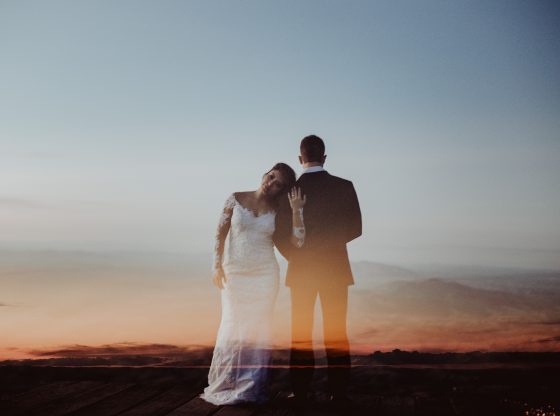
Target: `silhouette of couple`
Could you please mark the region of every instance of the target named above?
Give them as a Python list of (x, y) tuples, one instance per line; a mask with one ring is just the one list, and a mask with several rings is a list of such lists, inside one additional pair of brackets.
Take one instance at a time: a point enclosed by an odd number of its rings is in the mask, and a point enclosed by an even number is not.
[[(320, 298), (324, 327), (324, 339), (328, 365), (328, 384), (331, 401), (341, 403), (347, 402), (346, 389), (350, 368), (349, 346), (346, 328), (348, 286), (354, 283), (347, 252), (346, 244), (361, 235), (362, 227), (360, 207), (352, 182), (329, 174), (323, 167), (326, 159), (324, 142), (318, 136), (312, 135), (301, 139), (299, 160), (304, 170), (297, 180), (294, 170), (284, 163), (275, 164), (263, 177), (259, 188), (255, 191), (233, 193), (227, 200), (217, 228), (213, 267), (213, 282), (221, 291), (222, 315), (208, 378), (208, 385), (201, 397), (207, 401), (218, 405), (248, 402), (264, 403), (268, 398), (268, 380), (271, 351), (272, 314), (279, 286), (279, 267), (274, 252), (274, 245), (288, 261), (286, 284), (290, 289), (291, 303), (291, 327), (290, 376), (294, 402), (305, 405), (309, 397), (314, 367), (312, 332), (316, 297)], [(225, 250), (227, 236), (229, 245)]]

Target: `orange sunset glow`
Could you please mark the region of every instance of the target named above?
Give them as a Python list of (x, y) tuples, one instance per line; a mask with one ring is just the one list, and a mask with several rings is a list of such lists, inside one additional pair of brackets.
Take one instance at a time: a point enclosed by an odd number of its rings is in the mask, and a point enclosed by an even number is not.
[[(145, 253), (123, 256), (97, 253), (44, 251), (40, 252), (9, 253), (10, 261), (4, 254), (0, 331), (0, 360), (60, 356), (65, 349), (68, 354), (99, 354), (109, 346), (113, 352), (148, 353), (158, 351), (153, 345), (181, 348), (213, 345), (220, 318), (219, 290), (211, 284), (204, 259), (187, 261), (178, 254)], [(357, 283), (350, 289), (348, 325), (352, 351), (357, 354), (394, 349), (428, 351), (546, 351), (558, 349), (560, 345), (557, 329), (560, 324), (558, 275), (534, 273), (528, 283), (526, 273), (497, 276), (444, 278), (374, 263), (360, 262), (353, 265)], [(281, 287), (275, 310), (274, 341), (278, 348), (288, 347), (290, 325), (288, 288)], [(318, 319), (315, 326), (315, 348), (321, 350), (322, 330)]]
[[(300, 318), (301, 336), (309, 344), (312, 279), (334, 311), (327, 314), (327, 341), (331, 327), (339, 340), (346, 321), (352, 356), (397, 350), (412, 352), (560, 352), (560, 2), (554, 1), (279, 1), (62, 1), (1, 1), (0, 15), (0, 361), (104, 354), (157, 355), (215, 347), (221, 316), (221, 291), (212, 284), (212, 266), (218, 281), (229, 250), (219, 253), (228, 239), (241, 285), (236, 294), (251, 294), (252, 277), (266, 269), (267, 296), (274, 297), (278, 275), (280, 287), (274, 307), (272, 341), (276, 352), (291, 347), (291, 306)], [(263, 324), (253, 332), (268, 339), (269, 298), (261, 294), (257, 296), (265, 313), (247, 307), (244, 319), (224, 308), (231, 322)], [(323, 350), (322, 312), (317, 298), (313, 334), (314, 349)], [(307, 195), (289, 198), (288, 187), (305, 185), (305, 178), (328, 174), (329, 182), (308, 183)], [(234, 205), (251, 220), (231, 228)], [(302, 138), (321, 138), (314, 151), (302, 151)], [(282, 221), (281, 199), (295, 204)], [(290, 270), (282, 254), (282, 241), (290, 247)], [(297, 286), (286, 287), (287, 269), (296, 276)]]

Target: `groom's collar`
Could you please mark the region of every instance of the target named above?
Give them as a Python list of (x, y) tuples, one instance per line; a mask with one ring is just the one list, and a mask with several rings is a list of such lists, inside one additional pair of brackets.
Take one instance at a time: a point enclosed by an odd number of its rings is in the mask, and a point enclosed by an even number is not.
[(324, 171), (324, 168), (321, 166), (310, 166), (312, 167), (305, 168), (302, 172), (302, 174), (309, 173), (317, 172), (322, 171)]
[(305, 168), (299, 176), (298, 178), (299, 178), (303, 175), (308, 173), (323, 172), (328, 172), (321, 166), (314, 166), (306, 168)]

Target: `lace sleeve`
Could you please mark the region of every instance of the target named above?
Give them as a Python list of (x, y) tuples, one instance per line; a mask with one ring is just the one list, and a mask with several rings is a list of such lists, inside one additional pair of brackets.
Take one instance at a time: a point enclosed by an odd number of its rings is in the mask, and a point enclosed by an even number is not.
[(305, 239), (305, 226), (303, 220), (303, 208), (299, 208), (298, 213), (299, 221), (301, 225), (302, 226), (296, 226), (294, 222), (292, 234), (292, 242), (297, 248), (301, 248), (303, 246)]
[(235, 202), (235, 198), (232, 193), (226, 201), (224, 205), (223, 211), (220, 217), (215, 236), (215, 243), (213, 256), (212, 273), (214, 274), (222, 268), (223, 254), (224, 252), (225, 240), (231, 225), (231, 219)]

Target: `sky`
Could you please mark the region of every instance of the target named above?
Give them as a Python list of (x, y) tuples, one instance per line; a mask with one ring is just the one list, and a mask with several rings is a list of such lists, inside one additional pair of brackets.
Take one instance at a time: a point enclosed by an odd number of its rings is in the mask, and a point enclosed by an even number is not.
[(403, 264), (418, 263), (469, 264), (551, 269), (560, 269), (560, 8), (555, 1), (160, 1), (0, 1), (0, 248), (54, 248), (64, 250), (146, 250), (183, 252), (190, 255), (210, 252), (221, 207), (231, 192), (257, 189), (262, 174), (280, 160), (298, 169), (299, 140), (310, 133), (322, 136), (327, 146), (327, 171), (353, 181), (363, 213), (363, 236), (349, 245), (351, 259)]

